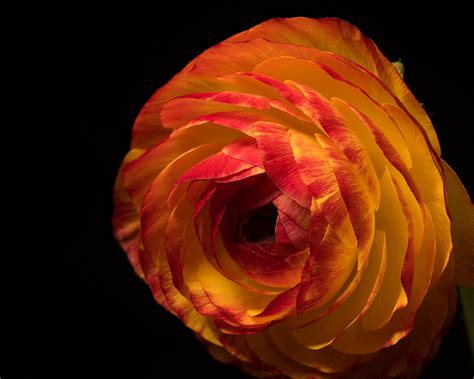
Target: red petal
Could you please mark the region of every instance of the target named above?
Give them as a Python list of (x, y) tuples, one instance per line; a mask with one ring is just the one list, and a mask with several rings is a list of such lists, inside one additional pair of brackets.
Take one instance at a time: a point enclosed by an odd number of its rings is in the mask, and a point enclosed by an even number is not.
[(267, 174), (280, 189), (284, 193), (301, 206), (309, 209), (311, 196), (307, 188), (300, 178), (291, 146), (290, 145), (286, 128), (280, 125), (269, 123), (260, 122), (254, 124), (253, 128), (255, 137), (262, 157), (263, 165)]

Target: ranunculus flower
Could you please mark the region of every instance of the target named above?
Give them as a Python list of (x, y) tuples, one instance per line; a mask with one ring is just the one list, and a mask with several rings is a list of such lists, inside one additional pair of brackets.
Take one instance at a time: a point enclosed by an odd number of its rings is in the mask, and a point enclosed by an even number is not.
[(472, 202), (452, 169), (440, 157), (440, 145), (428, 116), (391, 63), (357, 28), (339, 19), (272, 19), (206, 50), (152, 96), (141, 111), (134, 126), (131, 149), (121, 166), (115, 189), (114, 232), (138, 275), (148, 283), (158, 303), (180, 318), (205, 343), (210, 353), (220, 361), (236, 364), (252, 375), (296, 378), (346, 375), (359, 378), (392, 377), (413, 370), (416, 374), (436, 351), (453, 317), (456, 303), (455, 285), (474, 286), (473, 251), (474, 212)]

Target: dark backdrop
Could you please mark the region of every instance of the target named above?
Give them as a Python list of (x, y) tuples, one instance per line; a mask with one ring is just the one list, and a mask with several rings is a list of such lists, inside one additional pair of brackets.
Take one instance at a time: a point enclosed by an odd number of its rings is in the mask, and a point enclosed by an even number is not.
[[(68, 87), (62, 95), (66, 99), (68, 116), (58, 137), (68, 141), (68, 153), (60, 164), (68, 166), (62, 173), (62, 192), (67, 194), (57, 238), (63, 254), (62, 281), (56, 285), (62, 294), (47, 331), (25, 332), (18, 354), (22, 363), (14, 368), (6, 366), (12, 373), (24, 372), (32, 377), (78, 377), (177, 378), (188, 377), (217, 378), (244, 378), (239, 369), (225, 366), (211, 359), (195, 337), (179, 321), (156, 304), (147, 286), (136, 277), (124, 254), (112, 236), (111, 223), (113, 182), (121, 161), (128, 149), (132, 124), (140, 109), (155, 90), (166, 82), (188, 62), (205, 49), (234, 34), (272, 17), (306, 16), (311, 17), (337, 16), (353, 23), (374, 41), (391, 61), (401, 58), (406, 68), (406, 82), (432, 118), (442, 145), (443, 156), (459, 174), (472, 195), (472, 139), (468, 137), (472, 129), (473, 95), (472, 60), (468, 55), (473, 34), (467, 17), (422, 17), (357, 16), (344, 9), (314, 8), (260, 8), (229, 5), (227, 7), (205, 8), (182, 15), (180, 9), (144, 12), (152, 15), (153, 23), (132, 15), (118, 20), (111, 14), (94, 17), (91, 10), (69, 25), (66, 41), (59, 48), (65, 63), (60, 77)], [(441, 372), (452, 372), (452, 377), (471, 378), (472, 366), (462, 314), (458, 313), (455, 324), (435, 360), (427, 369), (426, 378), (436, 377)]]

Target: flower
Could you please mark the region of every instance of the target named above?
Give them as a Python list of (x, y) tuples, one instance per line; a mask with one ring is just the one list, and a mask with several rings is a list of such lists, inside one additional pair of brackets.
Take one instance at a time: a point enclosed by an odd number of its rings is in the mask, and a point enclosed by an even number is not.
[(415, 375), (434, 354), (452, 319), (456, 304), (455, 285), (474, 286), (474, 214), (472, 202), (452, 169), (440, 157), (440, 145), (430, 119), (404, 83), (398, 71), (356, 27), (337, 19), (273, 19), (232, 37), (201, 54), (151, 97), (143, 108), (134, 125), (131, 149), (121, 166), (115, 188), (114, 232), (138, 275), (149, 285), (158, 303), (180, 318), (198, 337), (217, 360), (238, 365), (251, 375), (270, 377), (393, 377), (411, 370)]

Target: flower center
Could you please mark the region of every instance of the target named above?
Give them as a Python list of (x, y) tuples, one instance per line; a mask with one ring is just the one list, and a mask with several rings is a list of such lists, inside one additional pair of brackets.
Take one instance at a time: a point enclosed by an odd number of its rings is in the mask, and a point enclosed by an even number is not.
[(272, 202), (270, 202), (264, 206), (254, 210), (243, 220), (241, 228), (242, 233), (246, 240), (251, 243), (271, 242), (275, 242), (275, 226), (278, 214), (277, 209)]

